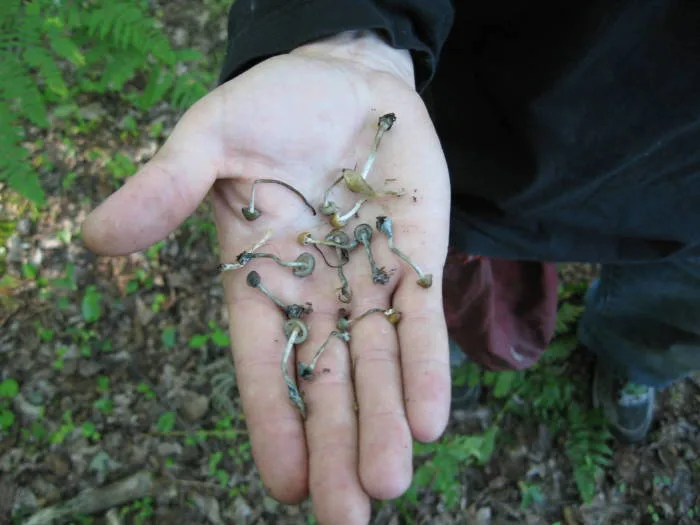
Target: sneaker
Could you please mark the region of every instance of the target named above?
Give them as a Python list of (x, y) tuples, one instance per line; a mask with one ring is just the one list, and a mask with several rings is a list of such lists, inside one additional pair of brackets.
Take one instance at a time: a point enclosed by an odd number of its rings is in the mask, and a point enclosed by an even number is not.
[[(481, 384), (471, 387), (467, 384), (461, 385), (456, 385), (453, 381), (452, 388), (451, 410), (467, 410), (473, 407), (477, 403), (481, 393)], [(449, 340), (450, 362), (453, 379), (457, 370), (458, 370), (471, 360), (468, 357), (451, 337)]]
[(613, 434), (622, 442), (629, 443), (640, 441), (647, 435), (653, 420), (653, 413), (655, 404), (656, 390), (652, 387), (627, 381), (599, 359), (596, 364), (592, 392), (594, 406), (603, 410), (610, 423)]

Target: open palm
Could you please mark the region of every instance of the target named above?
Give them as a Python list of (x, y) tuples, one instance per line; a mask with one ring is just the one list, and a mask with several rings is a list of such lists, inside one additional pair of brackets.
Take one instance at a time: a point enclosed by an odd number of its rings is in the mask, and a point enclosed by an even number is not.
[[(84, 226), (85, 242), (98, 253), (116, 255), (140, 250), (168, 235), (210, 193), (213, 202), (224, 262), (231, 262), (271, 230), (272, 236), (260, 250), (290, 261), (306, 250), (316, 256), (316, 269), (303, 279), (268, 259), (254, 259), (243, 269), (224, 273), (235, 369), (256, 463), (267, 488), (282, 502), (297, 502), (310, 492), (318, 518), (323, 523), (366, 523), (369, 518), (369, 496), (382, 499), (397, 497), (409, 486), (412, 470), (412, 437), (424, 441), (436, 439), (445, 427), (449, 406), (449, 365), (441, 290), (442, 267), (446, 254), (450, 203), (447, 171), (439, 144), (422, 102), (410, 85), (393, 75), (346, 61), (291, 54), (268, 60), (213, 91), (187, 112), (154, 159), (89, 216)], [(262, 216), (251, 222), (244, 220), (240, 209), (247, 206), (253, 180), (261, 178), (278, 179), (295, 186), (317, 209), (325, 191), (344, 169), (363, 165), (373, 140), (379, 115), (391, 112), (398, 116), (394, 127), (386, 133), (367, 181), (377, 190), (404, 190), (403, 197), (386, 196), (368, 201), (344, 229), (351, 235), (360, 222), (374, 226), (377, 215), (392, 217), (396, 245), (434, 278), (433, 287), (419, 288), (415, 271), (388, 250), (386, 236), (374, 229), (372, 248), (377, 261), (392, 277), (386, 285), (373, 284), (368, 259), (362, 247), (353, 252), (345, 269), (352, 293), (352, 303), (338, 303), (339, 273), (326, 265), (315, 250), (299, 246), (298, 235), (306, 231), (321, 239), (331, 230), (327, 216), (313, 214), (293, 193), (275, 184), (257, 185), (255, 203)], [(314, 311), (303, 319), (309, 327), (309, 339), (296, 347), (296, 358), (307, 363), (335, 326), (341, 305), (355, 316), (371, 308), (394, 308), (403, 314), (400, 323), (394, 327), (381, 315), (368, 316), (354, 326), (349, 344), (333, 338), (320, 360), (315, 379), (300, 384), (308, 411), (305, 421), (289, 399), (279, 368), (286, 339), (282, 329), (286, 317), (263, 293), (246, 285), (246, 275), (253, 269), (259, 273), (263, 284), (286, 303), (312, 303)], [(331, 194), (341, 211), (349, 210), (357, 197), (340, 184)], [(323, 248), (332, 264), (335, 251)]]

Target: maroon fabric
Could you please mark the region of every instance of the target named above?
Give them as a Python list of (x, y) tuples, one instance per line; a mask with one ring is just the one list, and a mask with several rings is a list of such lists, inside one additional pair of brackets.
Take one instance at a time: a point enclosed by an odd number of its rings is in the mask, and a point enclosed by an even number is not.
[(536, 362), (545, 350), (554, 333), (556, 315), (558, 278), (555, 264), (525, 261), (506, 260), (466, 255), (450, 251), (448, 255), (443, 280), (444, 306), (449, 334), (472, 360), (488, 369), (497, 370), (527, 368)]

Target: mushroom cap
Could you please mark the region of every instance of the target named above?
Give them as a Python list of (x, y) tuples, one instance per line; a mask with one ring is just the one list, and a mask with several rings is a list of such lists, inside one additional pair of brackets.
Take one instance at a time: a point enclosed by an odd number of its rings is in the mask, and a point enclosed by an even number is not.
[(256, 288), (260, 285), (261, 279), (260, 274), (253, 270), (248, 273), (246, 280), (247, 284), (251, 287)]
[(254, 209), (251, 211), (249, 207), (244, 207), (241, 209), (243, 217), (248, 221), (253, 221), (257, 219), (261, 214), (260, 210)]
[(339, 245), (344, 246), (348, 246), (351, 242), (350, 238), (347, 233), (339, 229), (334, 229), (329, 233), (325, 236), (324, 240)]
[(300, 361), (297, 366), (297, 372), (301, 379), (309, 381), (313, 378), (314, 374), (313, 370), (310, 365), (309, 365)]
[(285, 336), (288, 340), (296, 328), (297, 331), (298, 329), (294, 345), (295, 344), (303, 343), (308, 337), (308, 328), (306, 324), (301, 320), (297, 318), (293, 318), (286, 321), (283, 328)]
[(309, 232), (301, 232), (297, 237), (297, 242), (302, 245), (306, 246), (312, 243), (310, 241), (311, 239), (311, 233)]
[(389, 113), (379, 117), (378, 122), (378, 127), (383, 128), (387, 131), (393, 126), (397, 119), (395, 113)]
[(376, 219), (376, 226), (377, 230), (385, 234), (389, 237), (393, 237), (393, 223), (391, 218), (386, 216), (378, 216)]
[(325, 216), (330, 216), (337, 212), (337, 207), (335, 203), (331, 201), (320, 204), (318, 209), (321, 214)]
[(310, 275), (314, 271), (315, 267), (315, 259), (311, 253), (307, 252), (304, 252), (295, 259), (295, 262), (304, 264), (304, 266), (299, 266), (294, 268), (292, 273), (296, 276), (300, 277), (304, 277)]
[(368, 224), (364, 223), (357, 226), (354, 231), (354, 237), (357, 242), (364, 243), (362, 244), (371, 242), (373, 232), (372, 227)]
[(433, 278), (432, 274), (427, 274), (417, 280), (417, 284), (421, 287), (426, 289), (431, 287), (432, 286)]

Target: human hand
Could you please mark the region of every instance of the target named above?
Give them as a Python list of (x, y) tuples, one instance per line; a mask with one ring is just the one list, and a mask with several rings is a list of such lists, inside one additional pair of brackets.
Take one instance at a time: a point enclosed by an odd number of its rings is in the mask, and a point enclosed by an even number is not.
[[(298, 233), (308, 231), (321, 238), (330, 230), (326, 216), (314, 216), (293, 194), (275, 184), (256, 186), (256, 207), (264, 213), (253, 223), (243, 219), (240, 209), (247, 206), (253, 180), (272, 177), (293, 185), (316, 206), (341, 169), (363, 164), (373, 139), (378, 115), (394, 112), (398, 120), (383, 140), (368, 182), (378, 188), (406, 189), (404, 197), (387, 197), (367, 202), (347, 230), (362, 222), (374, 225), (377, 215), (391, 216), (397, 245), (435, 279), (429, 290), (417, 286), (415, 272), (386, 249), (386, 239), (375, 230), (374, 254), (378, 264), (394, 271), (388, 285), (372, 285), (367, 257), (354, 252), (345, 269), (353, 291), (352, 316), (374, 307), (393, 307), (403, 314), (396, 328), (380, 316), (369, 316), (354, 326), (349, 348), (337, 339), (331, 342), (318, 367), (327, 371), (302, 386), (309, 416), (304, 421), (289, 399), (280, 371), (284, 316), (263, 294), (245, 284), (249, 269), (258, 270), (265, 286), (288, 303), (312, 302), (314, 312), (307, 317), (309, 340), (296, 348), (298, 359), (307, 363), (336, 324), (338, 275), (318, 258), (313, 275), (301, 279), (270, 261), (252, 261), (246, 269), (223, 273), (237, 382), (250, 434), (253, 456), (263, 481), (274, 497), (285, 503), (297, 503), (310, 493), (320, 523), (367, 524), (370, 514), (369, 498), (392, 499), (405, 492), (412, 478), (412, 437), (422, 442), (437, 439), (447, 423), (450, 397), (450, 369), (441, 291), (442, 267), (446, 256), (450, 202), (448, 174), (442, 151), (426, 110), (415, 90), (409, 53), (392, 49), (373, 35), (355, 39), (340, 35), (265, 61), (213, 91), (188, 110), (156, 156), (87, 218), (82, 228), (86, 244), (98, 254), (119, 255), (141, 250), (171, 233), (210, 192), (213, 203), (223, 262), (231, 262), (270, 230), (274, 231), (264, 250), (291, 261), (304, 250), (297, 242)], [(331, 196), (343, 211), (349, 209), (356, 196), (339, 186)]]

